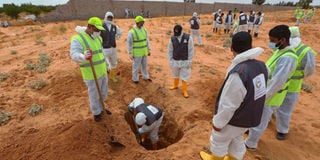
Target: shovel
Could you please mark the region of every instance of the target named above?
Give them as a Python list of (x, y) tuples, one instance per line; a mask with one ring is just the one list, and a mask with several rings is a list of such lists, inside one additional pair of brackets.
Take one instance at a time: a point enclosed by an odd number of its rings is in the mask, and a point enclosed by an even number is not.
[[(111, 114), (111, 112), (107, 109), (105, 108), (101, 92), (99, 86), (95, 70), (93, 64), (92, 60), (90, 58), (89, 62), (90, 60), (90, 66), (92, 70), (96, 86), (98, 92), (99, 98), (100, 101), (102, 106), (102, 110), (106, 109), (107, 114)], [(115, 138), (108, 125), (106, 123), (107, 132), (108, 132), (110, 136), (110, 140), (109, 142), (112, 146), (119, 147), (126, 147), (123, 144), (115, 140)]]

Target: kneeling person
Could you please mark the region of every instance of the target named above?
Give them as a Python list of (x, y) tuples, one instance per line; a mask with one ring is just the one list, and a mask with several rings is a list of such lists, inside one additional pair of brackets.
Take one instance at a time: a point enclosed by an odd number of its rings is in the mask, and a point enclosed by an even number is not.
[[(160, 108), (153, 105), (147, 104), (143, 102), (145, 101), (141, 98), (135, 98), (129, 105), (129, 110), (133, 112), (135, 116), (135, 122), (138, 126), (138, 133), (141, 134), (147, 134), (151, 141), (152, 145), (152, 149), (155, 150), (157, 149), (157, 143), (159, 139), (158, 132), (163, 119), (163, 112)], [(144, 138), (142, 138), (142, 143), (144, 140)]]

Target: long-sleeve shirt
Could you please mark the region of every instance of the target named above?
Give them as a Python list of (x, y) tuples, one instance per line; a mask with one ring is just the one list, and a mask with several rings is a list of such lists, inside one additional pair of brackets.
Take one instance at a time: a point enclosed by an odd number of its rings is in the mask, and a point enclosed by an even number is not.
[[(212, 122), (214, 126), (218, 128), (222, 128), (226, 126), (229, 122), (233, 116), (235, 111), (239, 108), (245, 97), (247, 93), (247, 91), (238, 73), (232, 73), (227, 80), (222, 90), (220, 100), (218, 106), (219, 104), (219, 109), (216, 115), (213, 117)], [(240, 63), (250, 59), (254, 59), (260, 55), (263, 51), (263, 49), (259, 47), (258, 47), (246, 51), (242, 53), (237, 55), (233, 60), (231, 65), (230, 66), (227, 71), (227, 75), (236, 65)]]
[[(132, 54), (133, 52), (133, 37), (132, 32), (129, 31), (128, 33), (127, 42), (127, 50), (129, 54)], [(147, 47), (149, 51), (151, 50), (150, 45), (149, 37), (148, 36), (148, 32), (146, 37), (147, 41)], [(140, 30), (137, 26), (133, 26), (135, 27), (139, 30), (138, 31), (142, 32), (142, 28), (143, 29), (145, 28), (143, 27), (142, 26)]]
[[(194, 55), (194, 44), (193, 40), (191, 36), (189, 36), (188, 47), (188, 60), (174, 60), (173, 57), (173, 47), (171, 39), (169, 40), (168, 47), (168, 55), (169, 63), (171, 67), (191, 67), (192, 63), (192, 59)], [(178, 41), (181, 42), (182, 37), (183, 33), (181, 33), (181, 35), (177, 37)]]
[(81, 62), (87, 61), (86, 60), (84, 53), (84, 50), (80, 42), (76, 39), (75, 39), (73, 40), (72, 41), (70, 47), (70, 56), (72, 60), (80, 63)]
[[(272, 76), (267, 85), (267, 89), (266, 100), (267, 101), (275, 94), (282, 89), (282, 88), (287, 81), (290, 74), (295, 71), (296, 67), (296, 58), (295, 58), (291, 56), (280, 56), (278, 60)], [(291, 46), (287, 46), (287, 47), (283, 49), (290, 49), (293, 47)]]

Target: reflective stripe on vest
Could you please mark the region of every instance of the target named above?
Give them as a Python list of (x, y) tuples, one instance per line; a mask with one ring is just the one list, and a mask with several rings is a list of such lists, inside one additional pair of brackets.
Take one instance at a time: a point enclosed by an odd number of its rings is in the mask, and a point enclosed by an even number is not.
[(133, 56), (135, 57), (139, 57), (146, 56), (148, 52), (147, 31), (143, 28), (142, 27), (140, 32), (137, 27), (135, 27), (129, 31), (132, 33), (133, 39)]
[[(92, 50), (92, 60), (96, 74), (97, 78), (99, 78), (106, 74), (107, 68), (104, 55), (102, 51), (102, 41), (100, 37), (98, 38), (93, 39), (88, 35), (85, 33), (78, 33), (80, 34), (74, 36), (72, 39), (76, 39), (80, 42), (82, 46), (84, 51), (90, 49)], [(89, 61), (85, 61), (85, 62), (80, 63), (80, 69), (84, 80), (94, 80), (94, 78)]]
[[(294, 51), (290, 50), (277, 50), (269, 59), (266, 63), (266, 64), (270, 71), (269, 75), (268, 80), (269, 81), (273, 74), (278, 60), (283, 56), (290, 56), (296, 59), (298, 58), (294, 53)], [(285, 97), (288, 91), (288, 87), (291, 81), (290, 80), (294, 72), (289, 75), (289, 76), (286, 83), (283, 86), (280, 91), (279, 91), (270, 98), (269, 99), (266, 103), (267, 106), (279, 106), (282, 104)], [(297, 60), (295, 65), (296, 66), (297, 64)]]
[(293, 76), (291, 78), (289, 87), (288, 92), (300, 92), (301, 89), (304, 76), (304, 68), (301, 63), (305, 56), (311, 49), (311, 48), (303, 44), (300, 44), (296, 49), (295, 47), (296, 52), (295, 53), (298, 57), (297, 66), (296, 70), (294, 72)]

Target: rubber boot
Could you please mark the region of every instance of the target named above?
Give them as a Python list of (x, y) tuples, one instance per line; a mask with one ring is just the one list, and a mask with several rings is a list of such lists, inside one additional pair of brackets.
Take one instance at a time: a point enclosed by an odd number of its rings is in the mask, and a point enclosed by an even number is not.
[(182, 86), (183, 96), (186, 98), (190, 97), (189, 96), (187, 90), (187, 82), (183, 81), (182, 82)]
[(115, 83), (116, 82), (118, 82), (116, 78), (115, 79), (116, 73), (116, 69), (111, 69), (110, 73), (110, 77), (111, 81)]
[(229, 155), (227, 156), (225, 156), (223, 160), (237, 160), (237, 159)]
[(174, 82), (172, 87), (170, 87), (170, 90), (177, 89), (178, 87), (179, 82), (179, 78), (174, 78)]
[(200, 154), (201, 159), (204, 160), (224, 160), (224, 157), (218, 157), (212, 154), (209, 154), (203, 151), (201, 151)]
[(218, 29), (218, 35), (221, 35), (221, 29)]

